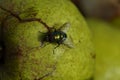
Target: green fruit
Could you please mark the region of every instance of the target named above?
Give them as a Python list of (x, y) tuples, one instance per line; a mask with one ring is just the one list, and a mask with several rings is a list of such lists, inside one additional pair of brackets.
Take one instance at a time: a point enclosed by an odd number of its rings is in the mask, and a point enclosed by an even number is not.
[[(53, 54), (54, 47), (58, 44), (47, 43), (46, 46), (40, 47), (40, 45), (42, 37), (38, 38), (40, 36), (47, 32), (47, 30), (44, 25), (36, 21), (28, 22), (23, 22), (25, 23), (20, 22), (17, 18), (9, 14), (8, 12), (4, 11), (8, 17), (5, 21), (4, 28), (4, 40), (6, 48), (6, 51), (5, 64), (3, 64), (0, 73), (0, 78), (3, 80), (43, 80), (83, 80), (91, 78), (93, 74), (94, 63), (94, 59), (92, 58), (93, 48), (90, 40), (91, 36), (88, 28), (83, 18), (80, 14), (76, 7), (68, 0), (35, 0), (24, 0), (26, 1), (20, 0), (0, 0), (0, 5), (9, 10), (15, 13), (20, 13), (19, 15), (22, 19), (35, 18), (39, 18), (51, 27), (55, 26), (55, 28), (60, 28), (64, 23), (68, 22), (72, 25), (71, 26), (67, 33), (68, 37), (71, 38), (74, 45), (74, 48), (67, 48), (69, 47), (62, 44), (58, 47), (55, 49), (55, 53)], [(3, 11), (4, 10), (0, 10), (0, 12)]]
[(114, 26), (112, 27), (120, 28), (120, 17), (117, 18), (112, 21), (111, 20), (111, 24)]
[(93, 42), (95, 47), (96, 57), (96, 64), (95, 69), (96, 67), (95, 74), (95, 80), (120, 80), (120, 61), (119, 63), (120, 57), (120, 31), (115, 28), (108, 23), (105, 22), (100, 20), (92, 19), (91, 19), (87, 20), (87, 21), (93, 34)]

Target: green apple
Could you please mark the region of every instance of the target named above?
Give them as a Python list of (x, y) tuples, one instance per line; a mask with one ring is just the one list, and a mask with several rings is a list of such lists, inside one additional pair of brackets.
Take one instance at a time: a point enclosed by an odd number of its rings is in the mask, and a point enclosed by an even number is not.
[[(5, 63), (1, 66), (0, 70), (0, 79), (5, 80), (85, 80), (91, 78), (93, 74), (94, 64), (94, 58), (92, 57), (94, 53), (93, 47), (91, 41), (91, 35), (88, 27), (84, 19), (72, 2), (68, 0), (24, 0), (26, 1), (20, 0), (0, 0), (0, 6), (5, 9), (0, 9), (0, 12), (5, 13), (2, 18), (7, 18), (4, 22), (3, 28), (5, 48), (6, 50), (5, 55)], [(68, 23), (71, 25), (66, 33), (68, 37), (66, 38), (69, 39), (68, 45), (69, 44), (74, 46), (70, 48), (66, 45), (62, 44), (55, 49), (54, 48), (59, 44), (55, 44), (48, 42), (44, 42), (44, 46), (40, 46), (42, 42), (41, 41), (45, 35), (43, 34), (49, 32), (43, 23), (38, 21), (30, 21), (25, 22), (20, 21), (16, 15), (25, 20), (25, 19), (36, 18), (40, 19), (44, 22), (50, 27), (54, 27), (55, 29), (59, 29), (63, 24)], [(1, 22), (5, 19), (0, 19), (2, 20)], [(9, 13), (11, 12), (12, 14)]]
[(112, 25), (108, 23), (100, 20), (92, 19), (88, 19), (87, 21), (89, 25), (93, 35), (93, 41), (95, 49), (96, 55), (96, 59), (95, 74), (95, 80), (120, 80), (120, 61), (119, 63), (120, 57), (120, 30), (118, 30), (112, 26), (110, 26)]

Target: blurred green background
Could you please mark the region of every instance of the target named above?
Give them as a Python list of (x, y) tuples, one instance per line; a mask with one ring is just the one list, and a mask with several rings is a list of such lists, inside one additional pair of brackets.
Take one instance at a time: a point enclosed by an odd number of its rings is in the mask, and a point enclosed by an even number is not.
[(92, 33), (92, 38), (94, 45), (96, 54), (96, 58), (95, 65), (96, 63), (95, 69), (94, 80), (120, 80), (120, 0), (72, 0), (76, 5), (80, 11), (84, 16)]

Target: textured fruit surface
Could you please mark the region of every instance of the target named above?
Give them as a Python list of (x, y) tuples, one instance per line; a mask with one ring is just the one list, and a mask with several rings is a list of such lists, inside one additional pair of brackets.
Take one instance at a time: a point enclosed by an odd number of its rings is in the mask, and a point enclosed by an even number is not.
[[(94, 62), (93, 53), (93, 48), (91, 42), (91, 36), (88, 28), (85, 21), (76, 8), (69, 0), (24, 0), (26, 1), (20, 0), (0, 0), (0, 4), (2, 7), (11, 11), (18, 14), (23, 19), (35, 18), (39, 18), (51, 27), (60, 28), (63, 24), (67, 22), (71, 25), (69, 29), (66, 34), (71, 40), (73, 42), (74, 48), (68, 48), (68, 46), (61, 44), (61, 45), (54, 50), (54, 49), (54, 47), (58, 44), (46, 43), (46, 46), (40, 47), (42, 37), (38, 38), (40, 36), (47, 32), (47, 30), (44, 25), (36, 21), (26, 22), (20, 22), (17, 18), (2, 10), (0, 10), (1, 16), (2, 23), (4, 23), (3, 28), (5, 47), (6, 45), (6, 50), (5, 63), (1, 66), (0, 77), (3, 80), (83, 80), (87, 79), (91, 77), (93, 73)], [(7, 20), (2, 19), (7, 15), (8, 15), (6, 19)], [(53, 49), (55, 52), (56, 53), (53, 53)]]
[(116, 29), (113, 25), (112, 27), (111, 24), (105, 22), (100, 20), (90, 19), (89, 18), (88, 23), (89, 25), (91, 30), (93, 33), (93, 41), (95, 48), (96, 55), (96, 59), (95, 63), (96, 61), (95, 70), (96, 68), (95, 73), (95, 80), (120, 80), (120, 61), (119, 63), (120, 57), (120, 30)]

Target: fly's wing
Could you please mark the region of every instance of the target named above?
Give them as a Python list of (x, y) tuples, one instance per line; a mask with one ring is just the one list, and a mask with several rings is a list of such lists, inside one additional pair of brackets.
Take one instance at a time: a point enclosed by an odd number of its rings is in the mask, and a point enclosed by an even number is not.
[(67, 38), (63, 43), (65, 45), (70, 48), (74, 48), (74, 45), (71, 38)]
[(69, 30), (70, 26), (70, 23), (68, 22), (64, 24), (58, 29), (64, 32), (65, 33)]
[[(70, 27), (70, 23), (68, 22), (67, 22), (61, 26), (59, 30), (65, 33), (67, 33), (67, 31), (68, 31)], [(70, 48), (74, 48), (73, 41), (72, 43), (72, 38), (70, 38), (72, 37), (68, 38), (62, 43), (65, 45)]]

